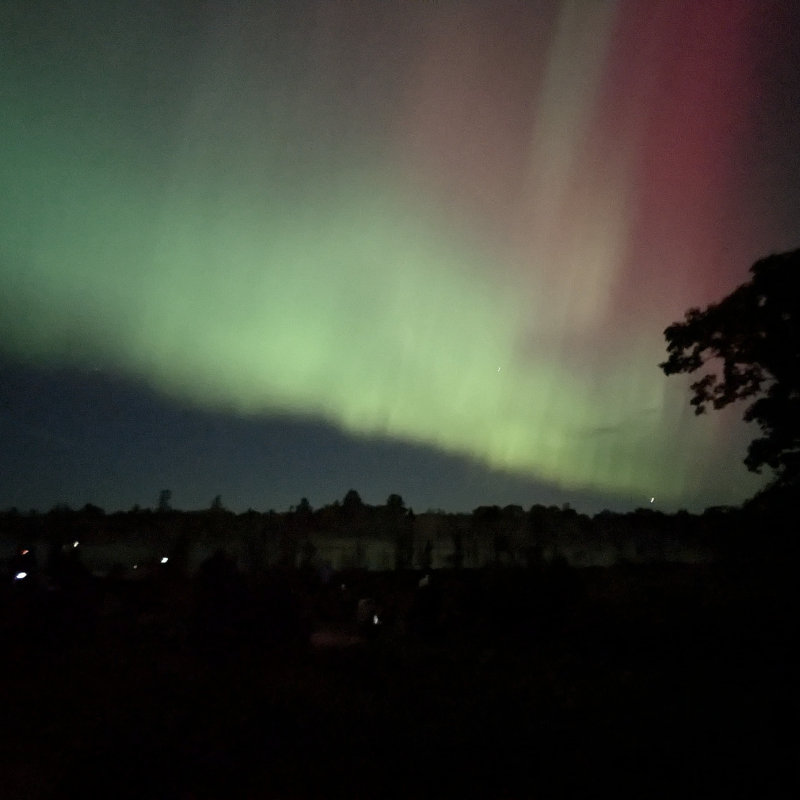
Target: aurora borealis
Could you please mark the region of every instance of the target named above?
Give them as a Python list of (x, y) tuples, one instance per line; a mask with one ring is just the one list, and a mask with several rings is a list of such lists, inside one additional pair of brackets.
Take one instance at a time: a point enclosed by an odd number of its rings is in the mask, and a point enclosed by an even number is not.
[[(335, 428), (345, 437), (434, 451), (519, 480), (636, 505), (656, 495), (666, 508), (741, 500), (761, 484), (740, 465), (748, 435), (739, 412), (693, 417), (683, 381), (665, 378), (656, 365), (665, 358), (662, 330), (691, 307), (717, 300), (742, 281), (755, 258), (800, 242), (800, 214), (787, 213), (787, 197), (798, 205), (798, 105), (788, 127), (773, 115), (800, 86), (797, 70), (782, 62), (799, 27), (788, 2), (765, 14), (747, 0), (563, 0), (537, 3), (286, 3), (11, 3), (0, 21), (0, 179), (0, 351), (8, 363), (113, 376), (199, 414)], [(4, 455), (0, 506), (60, 501), (31, 494), (14, 475), (14, 453)], [(293, 490), (317, 503), (333, 501), (312, 467), (298, 471)], [(124, 485), (99, 497), (87, 485), (84, 502), (149, 503)], [(20, 410), (5, 408), (0, 425), (20, 427)], [(121, 472), (119, 481), (138, 488), (143, 479)], [(180, 498), (182, 476), (163, 476)]]

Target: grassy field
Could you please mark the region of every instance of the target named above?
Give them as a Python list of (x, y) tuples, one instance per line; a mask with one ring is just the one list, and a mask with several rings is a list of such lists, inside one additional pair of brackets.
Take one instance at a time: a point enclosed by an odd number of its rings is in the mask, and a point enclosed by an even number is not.
[[(198, 588), (176, 578), (136, 588), (95, 587), (87, 598), (54, 608), (7, 591), (2, 600), (0, 795), (5, 798), (279, 798), (576, 797), (602, 792), (617, 797), (721, 796), (736, 789), (766, 797), (795, 796), (797, 694), (788, 656), (797, 608), (789, 574), (740, 567), (663, 567), (436, 574), (443, 597), (434, 624), (417, 633), (410, 624), (418, 575), (345, 576), (323, 595), (310, 576), (282, 575), (247, 588), (245, 624), (231, 629), (196, 614)], [(308, 647), (308, 632), (346, 622), (359, 595), (367, 593), (382, 602), (386, 623), (378, 638), (340, 649)], [(270, 582), (277, 583), (292, 608), (294, 640), (266, 619), (278, 606)]]

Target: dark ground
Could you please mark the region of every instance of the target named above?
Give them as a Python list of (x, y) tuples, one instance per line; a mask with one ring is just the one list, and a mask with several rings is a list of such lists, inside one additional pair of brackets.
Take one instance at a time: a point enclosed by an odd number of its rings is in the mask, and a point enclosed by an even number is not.
[[(309, 575), (271, 576), (234, 602), (223, 621), (204, 611), (198, 588), (173, 576), (141, 584), (96, 585), (59, 600), (6, 587), (0, 610), (0, 796), (7, 798), (275, 798), (579, 797), (599, 793), (612, 797), (717, 797), (735, 793), (764, 798), (796, 796), (798, 693), (789, 658), (796, 615), (793, 569), (737, 566), (644, 567), (435, 574), (443, 599), (430, 626), (419, 622), (419, 600), (413, 605), (418, 575), (340, 576), (324, 598)], [(344, 649), (320, 651), (306, 646), (308, 631), (349, 618), (359, 595), (375, 596), (386, 611), (380, 637)], [(290, 623), (269, 622), (279, 613)]]

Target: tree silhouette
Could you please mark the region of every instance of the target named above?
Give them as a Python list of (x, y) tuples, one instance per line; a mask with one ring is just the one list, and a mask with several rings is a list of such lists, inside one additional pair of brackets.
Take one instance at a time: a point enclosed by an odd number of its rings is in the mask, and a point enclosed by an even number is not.
[(800, 249), (788, 253), (770, 256), (755, 263), (751, 269), (752, 278), (718, 303), (709, 305), (705, 310), (689, 309), (684, 320), (668, 327), (664, 333), (668, 346), (669, 359), (660, 365), (666, 375), (695, 372), (711, 362), (716, 368), (691, 385), (696, 414), (704, 413), (709, 405), (718, 410), (738, 400), (755, 399), (744, 411), (744, 420), (757, 422), (763, 435), (751, 442), (744, 462), (749, 470), (759, 473), (764, 465), (774, 470), (774, 485), (793, 483), (800, 475), (800, 299)]
[(462, 568), (464, 560), (464, 552), (463, 535), (461, 532), (457, 531), (452, 534), (454, 548), (451, 560), (453, 567), (458, 570)]
[(406, 514), (405, 504), (402, 497), (397, 494), (390, 494), (387, 499), (386, 508), (395, 514), (400, 515)]
[(159, 512), (167, 512), (171, 510), (170, 502), (172, 497), (172, 492), (168, 489), (162, 489), (159, 494), (158, 504), (157, 508)]
[(221, 495), (217, 494), (213, 499), (211, 505), (211, 511), (223, 511), (223, 505)]
[(357, 491), (351, 488), (346, 494), (343, 500), (343, 508), (349, 511), (362, 508), (363, 507), (363, 503)]

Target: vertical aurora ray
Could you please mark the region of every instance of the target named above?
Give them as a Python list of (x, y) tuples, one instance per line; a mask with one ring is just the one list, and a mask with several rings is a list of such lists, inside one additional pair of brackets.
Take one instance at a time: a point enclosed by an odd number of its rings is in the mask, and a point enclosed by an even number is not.
[[(36, 62), (22, 44), (8, 56), (30, 66), (0, 73), (15, 110), (2, 132), (0, 221), (8, 234), (0, 244), (2, 347), (14, 356), (107, 364), (186, 401), (243, 414), (286, 412), (330, 421), (350, 432), (418, 442), (567, 487), (682, 500), (707, 482), (726, 451), (726, 419), (688, 420), (681, 386), (669, 385), (655, 366), (663, 358), (662, 329), (692, 304), (706, 302), (739, 281), (724, 278), (727, 260), (746, 269), (723, 244), (730, 218), (728, 173), (746, 122), (746, 2), (562, 2), (530, 6), (335, 7), (323, 4), (282, 12), (243, 6), (176, 24), (193, 44), (180, 59), (170, 53), (171, 38), (151, 41), (146, 18), (118, 33), (116, 63), (86, 62), (67, 80), (58, 73), (70, 53), (85, 53), (84, 35), (74, 30)], [(743, 473), (718, 493), (733, 498), (752, 485)], [(166, 69), (180, 93), (157, 81)]]

